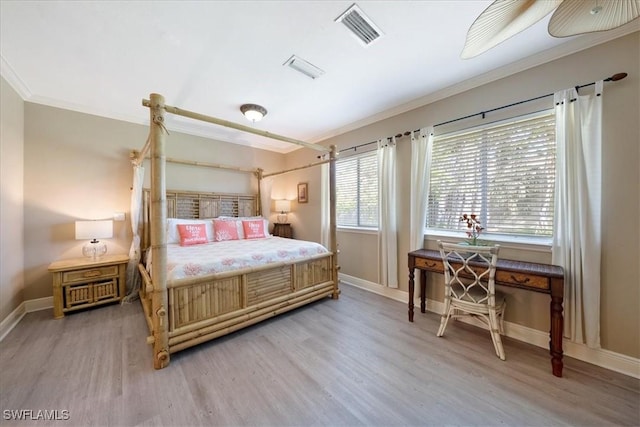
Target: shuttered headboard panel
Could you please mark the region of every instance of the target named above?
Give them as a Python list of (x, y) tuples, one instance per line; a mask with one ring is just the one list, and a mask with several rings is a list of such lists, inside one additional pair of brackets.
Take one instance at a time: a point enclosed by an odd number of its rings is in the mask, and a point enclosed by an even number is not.
[[(166, 194), (167, 208), (167, 218), (178, 218), (189, 219), (212, 218), (223, 216), (237, 217), (246, 216), (253, 216), (257, 214), (257, 194), (233, 194), (167, 190)], [(145, 249), (150, 246), (150, 189), (143, 189), (143, 217), (141, 223), (141, 248)]]

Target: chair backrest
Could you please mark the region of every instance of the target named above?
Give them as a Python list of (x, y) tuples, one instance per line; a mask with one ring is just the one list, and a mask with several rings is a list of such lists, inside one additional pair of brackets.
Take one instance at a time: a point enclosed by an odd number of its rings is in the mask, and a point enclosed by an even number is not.
[(472, 246), (438, 241), (438, 245), (444, 266), (445, 284), (446, 288), (445, 297), (449, 297), (453, 300), (459, 300), (479, 304), (495, 304), (495, 273), (500, 245), (486, 246)]

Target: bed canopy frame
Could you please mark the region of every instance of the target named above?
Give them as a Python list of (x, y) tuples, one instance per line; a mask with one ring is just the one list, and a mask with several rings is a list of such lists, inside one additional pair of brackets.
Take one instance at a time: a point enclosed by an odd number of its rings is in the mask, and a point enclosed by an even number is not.
[[(233, 331), (326, 296), (339, 297), (336, 228), (336, 185), (335, 162), (337, 153), (335, 145), (329, 148), (301, 141), (216, 118), (166, 105), (163, 95), (152, 93), (149, 100), (143, 100), (142, 105), (150, 109), (150, 134), (142, 150), (132, 155), (135, 164), (141, 164), (149, 153), (151, 166), (149, 200), (150, 249), (153, 260), (149, 276), (141, 263), (139, 269), (144, 281), (140, 293), (151, 334), (146, 341), (153, 346), (154, 369), (166, 368), (170, 361), (170, 353)], [(165, 225), (167, 221), (167, 193), (165, 175), (167, 161), (180, 163), (229, 169), (255, 174), (258, 180), (257, 213), (262, 215), (260, 185), (263, 178), (328, 163), (329, 167), (329, 246), (330, 256), (322, 260), (322, 267), (312, 261), (308, 264), (292, 265), (292, 289), (298, 293), (292, 296), (283, 296), (258, 304), (252, 313), (246, 308), (236, 310), (242, 317), (242, 321), (232, 320), (236, 323), (229, 323), (233, 313), (227, 313), (212, 320), (208, 319), (198, 321), (203, 327), (193, 328), (181, 337), (171, 339), (181, 341), (173, 346), (170, 341), (170, 324), (174, 317), (167, 284), (167, 233)], [(246, 169), (207, 163), (166, 159), (165, 148), (168, 131), (165, 127), (165, 112), (227, 127), (329, 153), (329, 159), (274, 173), (264, 174), (262, 169)], [(299, 285), (306, 289), (299, 290), (296, 280), (305, 281), (307, 276), (316, 276), (319, 268), (324, 270), (323, 278)], [(223, 328), (217, 326), (211, 322), (230, 324), (235, 326)], [(147, 305), (143, 300), (143, 295), (150, 301)], [(238, 283), (246, 284), (246, 276)], [(278, 305), (269, 305), (272, 301)], [(324, 281), (318, 285), (318, 280)]]

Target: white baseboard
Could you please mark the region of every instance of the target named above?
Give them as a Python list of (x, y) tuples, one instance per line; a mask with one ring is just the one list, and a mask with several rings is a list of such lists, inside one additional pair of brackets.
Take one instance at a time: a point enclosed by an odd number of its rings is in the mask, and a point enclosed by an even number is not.
[(26, 304), (23, 302), (15, 309), (4, 319), (0, 323), (0, 341), (2, 341), (7, 334), (16, 326), (26, 313)]
[(23, 302), (4, 319), (0, 323), (0, 343), (4, 338), (14, 328), (27, 313), (33, 312), (46, 309), (53, 307), (53, 296), (43, 298), (28, 300)]
[[(604, 349), (592, 349), (583, 344), (578, 344), (563, 338), (563, 349), (564, 355), (636, 378), (640, 378), (640, 359), (617, 353)], [(549, 333), (523, 326), (518, 324), (504, 321), (505, 336), (547, 349), (549, 345)], [(407, 303), (408, 299), (408, 292), (390, 288), (359, 278), (339, 273), (340, 282), (375, 293), (400, 302)], [(445, 307), (442, 302), (427, 299), (426, 304), (427, 310), (441, 315)], [(414, 302), (418, 314), (420, 307), (419, 296), (414, 296)], [(475, 324), (474, 319), (458, 319), (470, 324)]]
[(26, 309), (27, 314), (28, 313), (48, 309), (53, 308), (53, 296), (29, 300), (25, 301)]

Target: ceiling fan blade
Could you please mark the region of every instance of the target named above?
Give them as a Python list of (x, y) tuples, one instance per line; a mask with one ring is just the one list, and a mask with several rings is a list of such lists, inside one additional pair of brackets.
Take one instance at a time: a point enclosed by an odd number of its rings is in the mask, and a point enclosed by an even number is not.
[(531, 0), (496, 0), (478, 16), (468, 31), (464, 48), (461, 54), (461, 59), (467, 59), (478, 55), (497, 45), (534, 24), (554, 10), (563, 0), (547, 0), (543, 1)]
[(564, 0), (553, 14), (549, 22), (548, 33), (554, 37), (565, 37), (592, 32), (604, 31), (616, 28), (640, 17), (640, 0)]

